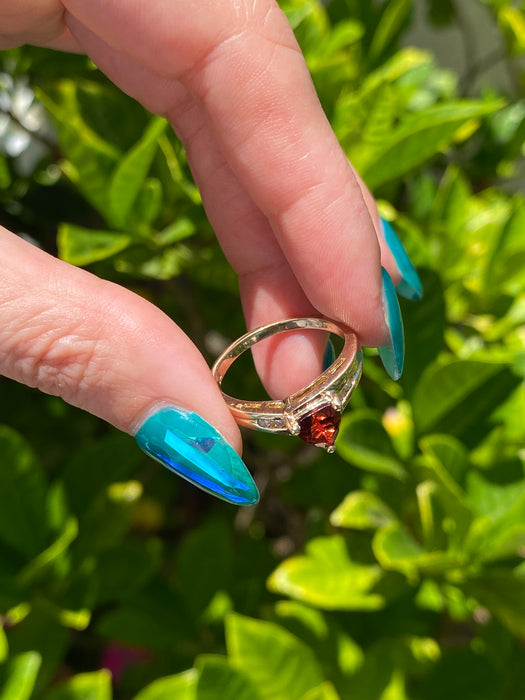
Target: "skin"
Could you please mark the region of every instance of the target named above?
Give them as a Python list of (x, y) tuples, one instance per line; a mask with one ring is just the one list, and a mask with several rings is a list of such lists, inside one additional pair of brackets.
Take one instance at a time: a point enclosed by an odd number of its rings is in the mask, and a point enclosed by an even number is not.
[[(381, 236), (374, 200), (343, 153), (319, 103), (305, 63), (286, 18), (273, 0), (201, 0), (197, 5), (180, 0), (19, 0), (0, 4), (0, 50), (26, 43), (88, 54), (109, 78), (148, 109), (166, 117), (184, 144), (210, 220), (225, 253), (239, 277), (242, 303), (248, 328), (291, 316), (323, 315), (353, 327), (363, 345), (378, 346), (389, 342), (381, 305), (381, 263), (398, 283), (397, 267)], [(0, 292), (0, 373), (81, 407), (131, 434), (154, 404), (165, 400), (196, 412), (215, 426), (239, 452), (241, 448), (240, 434), (199, 351), (169, 317), (141, 297), (50, 256), (0, 227), (0, 246), (3, 262), (3, 282)], [(256, 368), (272, 396), (286, 396), (319, 374), (324, 341), (319, 333), (294, 334), (272, 339), (256, 347)]]

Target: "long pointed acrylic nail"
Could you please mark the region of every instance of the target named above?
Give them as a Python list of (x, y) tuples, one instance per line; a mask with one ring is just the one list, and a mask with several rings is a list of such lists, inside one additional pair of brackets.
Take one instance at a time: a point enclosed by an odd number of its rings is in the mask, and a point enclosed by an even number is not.
[(259, 492), (248, 470), (241, 459), (215, 428), (195, 413), (172, 406), (163, 406), (147, 418), (135, 435), (136, 441), (144, 452), (177, 474), (203, 490), (228, 502), (240, 505), (253, 505), (259, 501)]
[(402, 319), (399, 304), (393, 283), (387, 271), (382, 267), (382, 281), (383, 285), (382, 294), (382, 300), (385, 320), (390, 336), (390, 344), (378, 348), (379, 354), (385, 368), (390, 377), (395, 380), (399, 379), (403, 371), (404, 359), (404, 333)]
[(402, 278), (396, 287), (398, 293), (405, 298), (412, 300), (418, 300), (422, 298), (423, 292), (422, 285), (419, 276), (403, 246), (397, 235), (389, 222), (382, 218), (380, 218), (382, 225), (385, 240), (395, 260), (399, 272)]

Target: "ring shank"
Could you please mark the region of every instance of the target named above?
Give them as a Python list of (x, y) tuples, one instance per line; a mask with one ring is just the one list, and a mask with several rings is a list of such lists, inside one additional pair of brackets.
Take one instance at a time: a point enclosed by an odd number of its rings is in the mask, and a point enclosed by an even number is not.
[(274, 335), (292, 330), (310, 329), (325, 331), (336, 334), (344, 339), (344, 346), (338, 358), (312, 382), (304, 388), (282, 400), (245, 401), (230, 396), (222, 391), (223, 397), (237, 423), (248, 428), (277, 433), (290, 433), (290, 417), (307, 410), (318, 401), (320, 396), (335, 395), (342, 408), (347, 404), (353, 391), (359, 380), (362, 369), (362, 357), (356, 335), (351, 329), (329, 320), (318, 318), (295, 318), (275, 322), (246, 333), (226, 349), (217, 359), (212, 368), (213, 375), (220, 386), (228, 369), (239, 356), (259, 342)]

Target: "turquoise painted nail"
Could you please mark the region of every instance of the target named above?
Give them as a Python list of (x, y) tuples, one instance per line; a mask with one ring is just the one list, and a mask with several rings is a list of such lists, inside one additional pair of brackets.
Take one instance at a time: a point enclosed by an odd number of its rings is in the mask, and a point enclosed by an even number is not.
[(259, 492), (249, 472), (241, 459), (214, 427), (195, 413), (171, 406), (164, 406), (149, 417), (140, 428), (134, 437), (144, 452), (177, 474), (208, 493), (234, 504), (243, 505), (253, 505), (259, 501)]
[(332, 365), (336, 358), (334, 345), (330, 338), (328, 340), (323, 359), (323, 372), (327, 369)]
[(402, 279), (396, 287), (398, 293), (405, 298), (412, 300), (418, 300), (422, 298), (423, 292), (422, 285), (418, 274), (394, 230), (389, 222), (381, 218), (384, 236), (386, 242), (395, 260)]
[(386, 270), (382, 267), (382, 280), (383, 284), (382, 295), (382, 301), (386, 324), (388, 328), (390, 336), (390, 344), (378, 348), (379, 354), (386, 370), (390, 377), (395, 380), (399, 379), (403, 371), (404, 359), (404, 333), (402, 319), (399, 304), (394, 286), (391, 278)]

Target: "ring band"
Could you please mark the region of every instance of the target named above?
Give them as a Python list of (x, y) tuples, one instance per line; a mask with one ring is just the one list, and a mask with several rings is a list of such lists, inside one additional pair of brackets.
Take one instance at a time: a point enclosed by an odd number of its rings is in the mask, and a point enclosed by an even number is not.
[(308, 443), (333, 452), (342, 413), (359, 381), (362, 370), (362, 355), (356, 335), (352, 330), (338, 323), (320, 318), (295, 318), (276, 322), (260, 327), (245, 334), (229, 346), (217, 359), (212, 368), (213, 375), (220, 387), (228, 369), (240, 355), (257, 343), (276, 334), (299, 329), (314, 329), (336, 334), (344, 339), (343, 349), (335, 361), (307, 386), (282, 400), (245, 401), (235, 398), (221, 392), (234, 418), (239, 425), (252, 429), (275, 433), (281, 433), (298, 436)]

